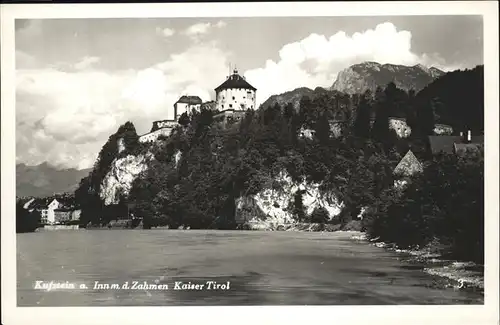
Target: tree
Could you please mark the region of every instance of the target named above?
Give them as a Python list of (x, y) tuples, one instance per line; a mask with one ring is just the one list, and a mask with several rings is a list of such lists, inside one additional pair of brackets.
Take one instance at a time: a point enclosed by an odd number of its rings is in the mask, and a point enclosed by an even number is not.
[(40, 223), (40, 214), (35, 211), (30, 212), (30, 211), (24, 208), (24, 203), (20, 199), (16, 204), (16, 233), (34, 232)]
[(294, 194), (293, 209), (293, 215), (301, 222), (305, 221), (305, 215), (303, 203), (303, 192), (299, 190)]
[(387, 98), (385, 92), (378, 88), (376, 93), (375, 100), (375, 119), (372, 130), (372, 137), (377, 141), (382, 143), (387, 144), (390, 132), (389, 129), (389, 110)]
[(190, 123), (190, 119), (187, 113), (185, 111), (179, 118), (178, 123), (184, 127), (185, 127)]
[(316, 121), (314, 131), (315, 129), (315, 134), (320, 144), (324, 146), (328, 144), (329, 143), (330, 133), (330, 127), (328, 119), (326, 113), (323, 113)]
[(327, 210), (323, 207), (318, 207), (314, 209), (311, 215), (311, 222), (314, 223), (326, 223), (329, 219), (329, 214)]
[(357, 108), (355, 121), (353, 127), (354, 131), (354, 135), (358, 137), (367, 139), (370, 133), (371, 107), (371, 94), (370, 90), (366, 90), (361, 98)]

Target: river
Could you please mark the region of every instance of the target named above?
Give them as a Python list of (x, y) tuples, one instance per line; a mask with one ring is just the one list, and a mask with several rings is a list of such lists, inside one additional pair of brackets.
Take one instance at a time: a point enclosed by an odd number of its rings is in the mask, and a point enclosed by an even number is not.
[[(483, 294), (437, 286), (444, 279), (424, 273), (421, 265), (413, 265), (405, 261), (400, 254), (351, 239), (352, 233), (229, 231), (199, 230), (81, 230), (77, 231), (58, 231), (17, 234), (17, 306), (120, 306), (219, 305), (337, 305), (434, 304), (483, 304)], [(76, 288), (46, 289), (49, 282), (73, 284)], [(199, 290), (178, 290), (175, 283), (198, 285)], [(120, 289), (111, 289), (112, 284), (120, 285)], [(217, 291), (213, 289), (214, 283), (219, 284)], [(94, 290), (96, 280), (101, 286)], [(207, 290), (209, 280), (212, 288)], [(133, 290), (134, 280), (138, 285)], [(129, 289), (122, 286), (128, 283)]]

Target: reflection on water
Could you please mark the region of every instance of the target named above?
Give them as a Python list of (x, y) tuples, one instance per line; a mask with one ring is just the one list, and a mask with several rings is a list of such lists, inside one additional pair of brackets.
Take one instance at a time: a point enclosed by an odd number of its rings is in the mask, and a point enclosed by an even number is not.
[[(422, 272), (422, 266), (411, 265), (401, 260), (398, 254), (360, 242), (351, 241), (349, 233), (253, 232), (238, 231), (114, 230), (83, 230), (17, 234), (18, 306), (34, 306), (193, 305), (315, 305), (446, 304), (472, 304), (483, 303), (482, 294), (442, 288), (439, 284), (443, 279)], [(75, 290), (34, 290), (35, 281), (71, 282), (77, 286)], [(96, 280), (101, 284), (118, 284), (120, 289), (103, 288), (94, 290)], [(133, 290), (120, 287), (126, 283), (131, 286), (134, 281), (143, 285)], [(176, 290), (176, 282), (178, 287), (184, 284), (204, 288)], [(217, 290), (207, 288), (209, 280), (220, 285)], [(168, 285), (168, 290), (157, 290), (154, 285), (164, 288)], [(229, 289), (224, 289), (222, 285), (229, 282)], [(80, 285), (85, 285), (88, 289), (80, 289)]]

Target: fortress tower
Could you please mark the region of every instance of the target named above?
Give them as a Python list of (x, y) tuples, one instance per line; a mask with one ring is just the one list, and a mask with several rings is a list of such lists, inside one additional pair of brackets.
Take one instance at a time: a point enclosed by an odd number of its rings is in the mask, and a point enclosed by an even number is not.
[(220, 111), (230, 110), (239, 111), (245, 111), (248, 109), (256, 109), (256, 88), (249, 84), (245, 79), (245, 78), (239, 75), (237, 69), (233, 69), (233, 74), (228, 76), (226, 80), (219, 86), (215, 88), (216, 96), (216, 109)]

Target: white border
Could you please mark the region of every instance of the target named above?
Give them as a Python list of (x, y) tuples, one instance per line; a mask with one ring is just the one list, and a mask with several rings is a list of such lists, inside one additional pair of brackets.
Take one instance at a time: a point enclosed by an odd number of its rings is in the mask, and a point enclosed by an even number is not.
[[(239, 324), (278, 323), (276, 322), (307, 324), (331, 323), (432, 324), (498, 324), (499, 289), (498, 268), (498, 215), (498, 104), (499, 100), (498, 59), (498, 3), (494, 1), (458, 1), (454, 2), (361, 2), (339, 3), (326, 2), (262, 3), (128, 4), (19, 4), (1, 5), (1, 163), (1, 184), (2, 202), (1, 206), (2, 264), (2, 323), (9, 325), (41, 323), (54, 324), (131, 324), (176, 323), (183, 322), (197, 324), (209, 322)], [(16, 307), (16, 280), (15, 189), (15, 123), (14, 18), (36, 18), (189, 17), (298, 16), (379, 16), (402, 15), (438, 15), (483, 15), (484, 40), (486, 127), (486, 176), (485, 239), (486, 243), (485, 302), (484, 306), (342, 306), (222, 307), (82, 307), (76, 308)]]

